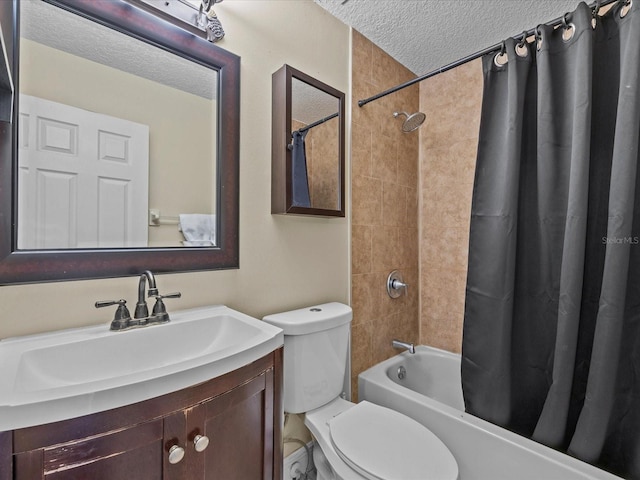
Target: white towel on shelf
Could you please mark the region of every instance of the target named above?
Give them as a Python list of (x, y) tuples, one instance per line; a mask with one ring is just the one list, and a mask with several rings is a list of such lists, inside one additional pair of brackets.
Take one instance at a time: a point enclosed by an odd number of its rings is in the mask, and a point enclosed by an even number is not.
[(208, 214), (179, 214), (180, 224), (180, 228), (185, 239), (182, 243), (186, 246), (211, 246), (216, 244), (216, 215)]

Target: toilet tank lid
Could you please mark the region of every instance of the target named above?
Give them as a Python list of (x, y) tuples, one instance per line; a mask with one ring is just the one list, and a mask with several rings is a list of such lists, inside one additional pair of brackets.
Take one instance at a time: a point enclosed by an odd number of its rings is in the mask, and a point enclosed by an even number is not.
[(331, 302), (286, 312), (269, 315), (263, 318), (264, 321), (282, 329), (285, 335), (303, 335), (330, 329), (349, 323), (352, 319), (352, 309), (347, 305), (336, 302)]

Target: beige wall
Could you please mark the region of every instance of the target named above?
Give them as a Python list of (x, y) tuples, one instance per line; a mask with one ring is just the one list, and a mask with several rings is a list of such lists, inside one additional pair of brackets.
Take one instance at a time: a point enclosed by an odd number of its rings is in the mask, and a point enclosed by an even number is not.
[[(149, 126), (149, 208), (159, 209), (162, 216), (176, 216), (180, 213), (215, 213), (215, 186), (212, 181), (214, 168), (215, 136), (210, 134), (215, 131), (216, 100), (207, 99), (58, 50), (26, 39), (22, 39), (20, 53), (20, 92), (75, 107), (143, 124)], [(179, 246), (183, 238), (176, 225), (164, 225), (157, 227), (149, 227), (149, 246)], [(184, 168), (187, 160), (190, 168)]]
[[(352, 395), (357, 398), (357, 375), (365, 369), (397, 353), (390, 345), (393, 338), (417, 343), (419, 339), (418, 246), (418, 156), (419, 131), (406, 134), (401, 131), (402, 120), (392, 117), (395, 111), (416, 112), (419, 104), (418, 86), (408, 88), (361, 107), (357, 106), (357, 101), (413, 78), (412, 74), (362, 35), (353, 30), (352, 67), (352, 285), (352, 304), (354, 315), (352, 326)], [(393, 269), (400, 270), (409, 286), (408, 295), (392, 300), (386, 293), (386, 278)]]
[[(287, 63), (347, 93), (349, 85), (349, 29), (310, 0), (228, 0), (215, 7), (227, 34), (220, 46), (241, 55), (240, 227), (240, 269), (234, 270), (160, 275), (157, 283), (161, 292), (181, 291), (184, 296), (167, 302), (169, 311), (207, 304), (224, 304), (257, 317), (280, 311), (326, 301), (349, 302), (349, 236), (348, 219), (274, 216), (270, 214), (271, 130), (271, 73)], [(0, 338), (77, 326), (110, 322), (113, 312), (94, 309), (95, 300), (126, 298), (131, 305), (136, 297), (137, 277), (0, 287)]]
[(420, 89), (420, 108), (427, 116), (420, 133), (420, 167), (421, 189), (420, 279), (421, 305), (420, 343), (434, 346), (455, 352), (461, 351), (467, 266), (471, 201), (475, 169), (483, 86), (483, 78), (481, 60), (476, 60), (421, 82)]

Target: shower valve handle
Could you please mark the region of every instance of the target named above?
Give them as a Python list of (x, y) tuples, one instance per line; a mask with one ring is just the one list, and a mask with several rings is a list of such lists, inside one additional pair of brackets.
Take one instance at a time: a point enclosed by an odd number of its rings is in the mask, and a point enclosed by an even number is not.
[(408, 292), (408, 284), (404, 283), (397, 279), (393, 279), (391, 282), (391, 286), (392, 288), (397, 290), (401, 289), (405, 289), (405, 292)]
[(408, 293), (408, 284), (403, 281), (402, 275), (399, 271), (395, 270), (390, 273), (388, 277), (386, 286), (388, 295), (392, 298), (396, 298), (400, 297), (404, 293), (406, 296)]

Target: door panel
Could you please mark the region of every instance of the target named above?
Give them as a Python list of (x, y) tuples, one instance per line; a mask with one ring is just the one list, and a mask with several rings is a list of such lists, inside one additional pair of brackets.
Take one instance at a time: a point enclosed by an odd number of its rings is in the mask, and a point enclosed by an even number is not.
[(209, 451), (205, 459), (205, 480), (263, 480), (263, 457), (264, 451), (263, 422), (263, 391), (235, 405), (224, 413), (208, 419), (205, 430), (215, 432), (210, 440)]
[(147, 126), (27, 95), (20, 95), (19, 181), (18, 244), (20, 249), (140, 247), (147, 246), (149, 131)]
[(264, 436), (265, 406), (265, 373), (250, 382), (204, 404), (206, 411), (205, 433), (211, 440), (204, 459), (206, 480), (264, 480), (264, 462), (265, 442)]

